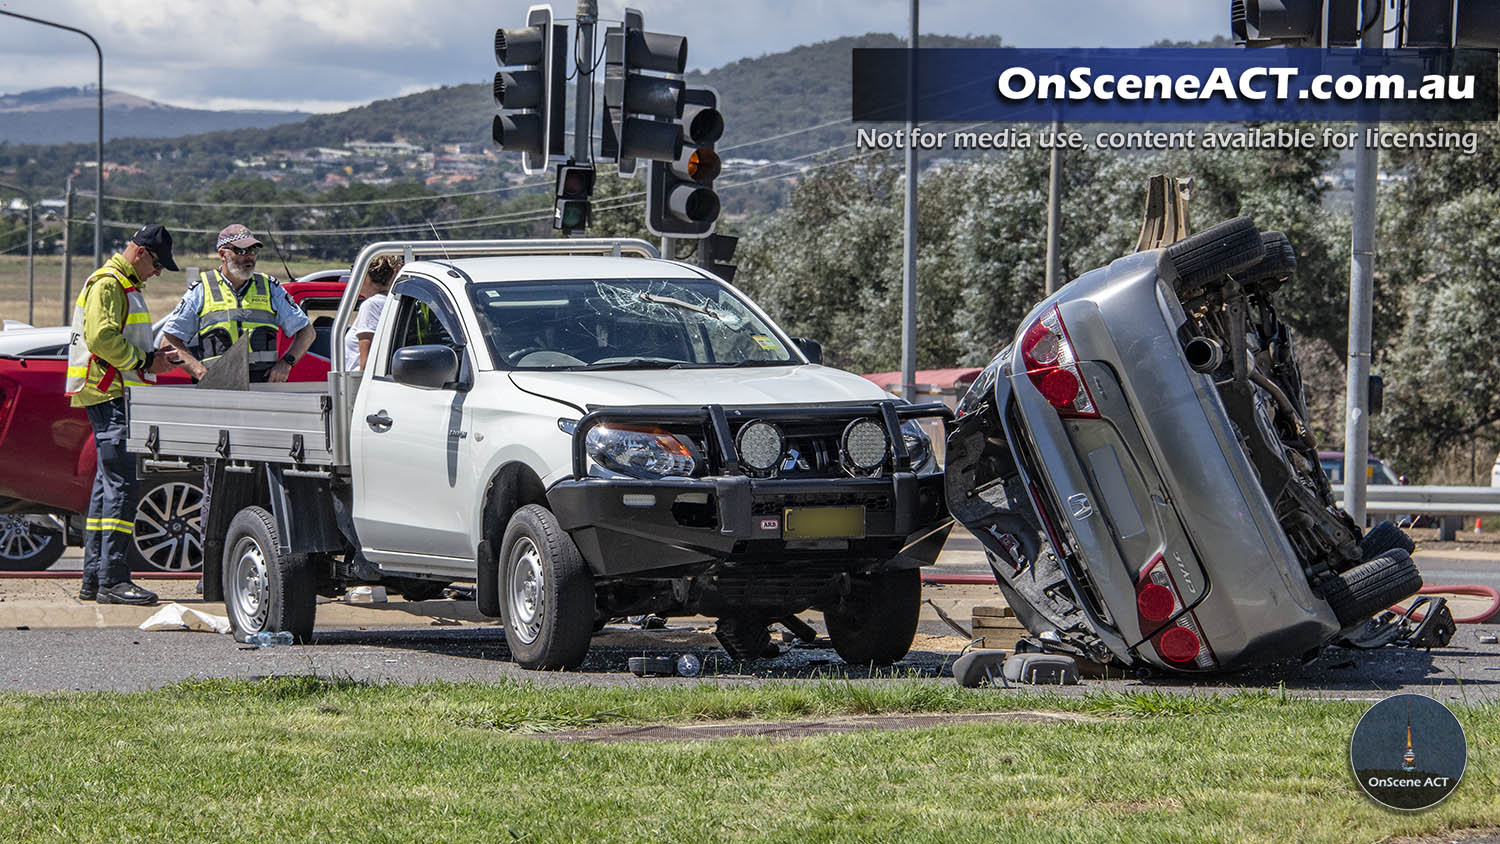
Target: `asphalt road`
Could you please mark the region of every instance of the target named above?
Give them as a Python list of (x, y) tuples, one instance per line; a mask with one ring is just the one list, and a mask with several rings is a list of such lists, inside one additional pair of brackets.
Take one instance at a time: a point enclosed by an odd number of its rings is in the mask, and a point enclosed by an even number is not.
[[(284, 674), (309, 674), (374, 682), (495, 681), (505, 678), (551, 684), (639, 685), (700, 682), (684, 678), (637, 678), (626, 670), (629, 656), (695, 654), (704, 663), (702, 678), (724, 683), (808, 682), (834, 675), (878, 682), (893, 675), (951, 682), (951, 664), (967, 641), (926, 607), (914, 651), (894, 668), (876, 672), (845, 666), (821, 635), (812, 645), (788, 641), (781, 657), (746, 665), (734, 664), (716, 644), (709, 619), (675, 620), (669, 629), (648, 631), (612, 624), (597, 638), (581, 670), (563, 673), (525, 671), (511, 663), (500, 627), (475, 615), (472, 602), (440, 601), (361, 608), (337, 605), (322, 609), (314, 643), (308, 646), (248, 649), (220, 634), (184, 632), (144, 632), (105, 618), (102, 607), (96, 623), (94, 605), (71, 600), (72, 580), (0, 581), (0, 617), (13, 619), (0, 632), (0, 691), (136, 691), (204, 677), (250, 678)], [(1416, 690), (1444, 700), (1500, 700), (1500, 645), (1481, 643), (1480, 634), (1500, 634), (1500, 624), (1462, 625), (1449, 647), (1429, 652), (1398, 647), (1366, 652), (1331, 646), (1307, 665), (1295, 659), (1267, 668), (1209, 678), (1155, 677), (1085, 681), (1077, 686), (1049, 689), (1071, 695), (1096, 690), (1159, 690), (1174, 693), (1213, 693), (1243, 688), (1284, 689), (1291, 695), (1367, 699)], [(1429, 551), (1419, 549), (1418, 563), (1429, 583), (1480, 583), (1500, 587), (1500, 546), (1478, 549), (1444, 545)], [(927, 586), (923, 594), (961, 626), (968, 627), (973, 606), (999, 599), (991, 586)], [(951, 540), (936, 571), (975, 574), (987, 570), (977, 542), (965, 534)], [(165, 596), (193, 604), (189, 582), (158, 582)], [(16, 624), (22, 605), (55, 610), (40, 623)], [(72, 549), (54, 569), (76, 571), (81, 561)], [(809, 612), (803, 615), (822, 633), (821, 617)], [(222, 606), (202, 604), (204, 611), (222, 613)], [(34, 585), (30, 594), (18, 589), (22, 583)]]

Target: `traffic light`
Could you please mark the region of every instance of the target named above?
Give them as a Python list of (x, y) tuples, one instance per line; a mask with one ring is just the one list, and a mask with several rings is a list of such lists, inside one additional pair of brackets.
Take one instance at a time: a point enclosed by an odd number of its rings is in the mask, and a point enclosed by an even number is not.
[(712, 234), (700, 241), (699, 254), (699, 265), (725, 281), (732, 283), (737, 268), (728, 262), (732, 261), (736, 250), (738, 237), (726, 235)]
[(647, 184), (647, 227), (652, 233), (670, 237), (703, 238), (712, 232), (720, 210), (719, 198), (712, 186), (721, 169), (721, 160), (712, 145), (723, 135), (724, 122), (718, 107), (718, 96), (712, 89), (684, 89), (682, 114), (676, 125), (681, 153), (672, 161), (651, 160)]
[(493, 95), (500, 112), (492, 120), (492, 138), (502, 149), (523, 152), (523, 170), (529, 174), (545, 171), (551, 155), (563, 155), (565, 129), (566, 25), (554, 25), (550, 5), (540, 5), (529, 8), (526, 27), (497, 29), (495, 35), (495, 58), (501, 69), (494, 76)]
[(591, 165), (570, 164), (557, 165), (555, 200), (555, 214), (553, 227), (567, 232), (588, 227), (591, 215), (591, 196), (595, 179), (595, 168)]
[(626, 8), (622, 26), (606, 30), (605, 49), (604, 117), (599, 158), (618, 162), (621, 175), (633, 174), (638, 158), (659, 161), (675, 161), (680, 150), (678, 131), (673, 122), (681, 116), (683, 83), (679, 77), (686, 71), (687, 39), (676, 35), (644, 32), (641, 12)]
[(1251, 47), (1323, 47), (1323, 31), (1326, 24), (1328, 32), (1328, 46), (1356, 46), (1360, 38), (1360, 0), (1231, 0), (1231, 27), (1236, 43)]

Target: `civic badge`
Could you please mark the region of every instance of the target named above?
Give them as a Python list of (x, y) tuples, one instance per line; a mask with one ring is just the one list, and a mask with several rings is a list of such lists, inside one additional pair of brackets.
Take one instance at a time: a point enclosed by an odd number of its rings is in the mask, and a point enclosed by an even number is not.
[(1087, 495), (1080, 493), (1070, 496), (1067, 500), (1072, 515), (1075, 520), (1084, 520), (1093, 514), (1093, 509)]

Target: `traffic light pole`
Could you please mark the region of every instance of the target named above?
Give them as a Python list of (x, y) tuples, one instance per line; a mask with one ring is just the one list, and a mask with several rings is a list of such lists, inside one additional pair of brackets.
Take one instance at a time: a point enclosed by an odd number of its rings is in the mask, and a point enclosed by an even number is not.
[[(1343, 506), (1358, 527), (1365, 523), (1368, 441), (1369, 378), (1371, 359), (1372, 313), (1376, 217), (1376, 186), (1378, 171), (1378, 150), (1366, 144), (1366, 130), (1378, 127), (1378, 123), (1358, 123), (1351, 258), (1344, 470), (1345, 485)], [(1363, 0), (1361, 6), (1362, 48), (1379, 49), (1384, 46), (1386, 0)]]
[(910, 17), (909, 56), (907, 88), (908, 102), (907, 142), (905, 148), (906, 187), (905, 192), (905, 224), (903, 265), (902, 386), (903, 397), (909, 402), (915, 402), (916, 339), (917, 297), (916, 293), (917, 271), (916, 265), (917, 247), (917, 192), (916, 105), (918, 26), (918, 0), (910, 0)]
[(586, 55), (575, 55), (577, 74), (574, 147), (574, 161), (580, 164), (591, 163), (593, 89), (592, 84), (592, 71), (594, 56), (594, 29), (598, 14), (598, 0), (578, 0), (576, 14), (579, 35), (578, 46)]

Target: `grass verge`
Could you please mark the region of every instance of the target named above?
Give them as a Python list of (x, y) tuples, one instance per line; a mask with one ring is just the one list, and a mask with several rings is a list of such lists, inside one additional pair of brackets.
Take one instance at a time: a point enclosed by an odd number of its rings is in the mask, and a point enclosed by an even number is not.
[[(924, 680), (642, 688), (532, 685), (525, 683), (390, 686), (302, 677), (257, 681), (198, 680), (147, 693), (0, 695), (0, 841), (270, 841), (721, 840), (1038, 841), (1369, 841), (1483, 827), (1500, 816), (1494, 736), (1500, 736), (1500, 706), (1456, 707), (1469, 737), (1469, 773), (1449, 801), (1430, 813), (1397, 816), (1364, 800), (1348, 773), (1347, 739), (1366, 704), (1285, 698), (1268, 693), (1203, 696), (1095, 694), (1078, 698), (964, 689)], [(561, 744), (536, 734), (599, 725), (712, 720), (775, 720), (871, 713), (996, 711), (1014, 709), (1067, 711), (1101, 716), (1084, 722), (968, 724), (918, 730), (858, 732), (782, 741), (743, 737), (704, 742)]]

